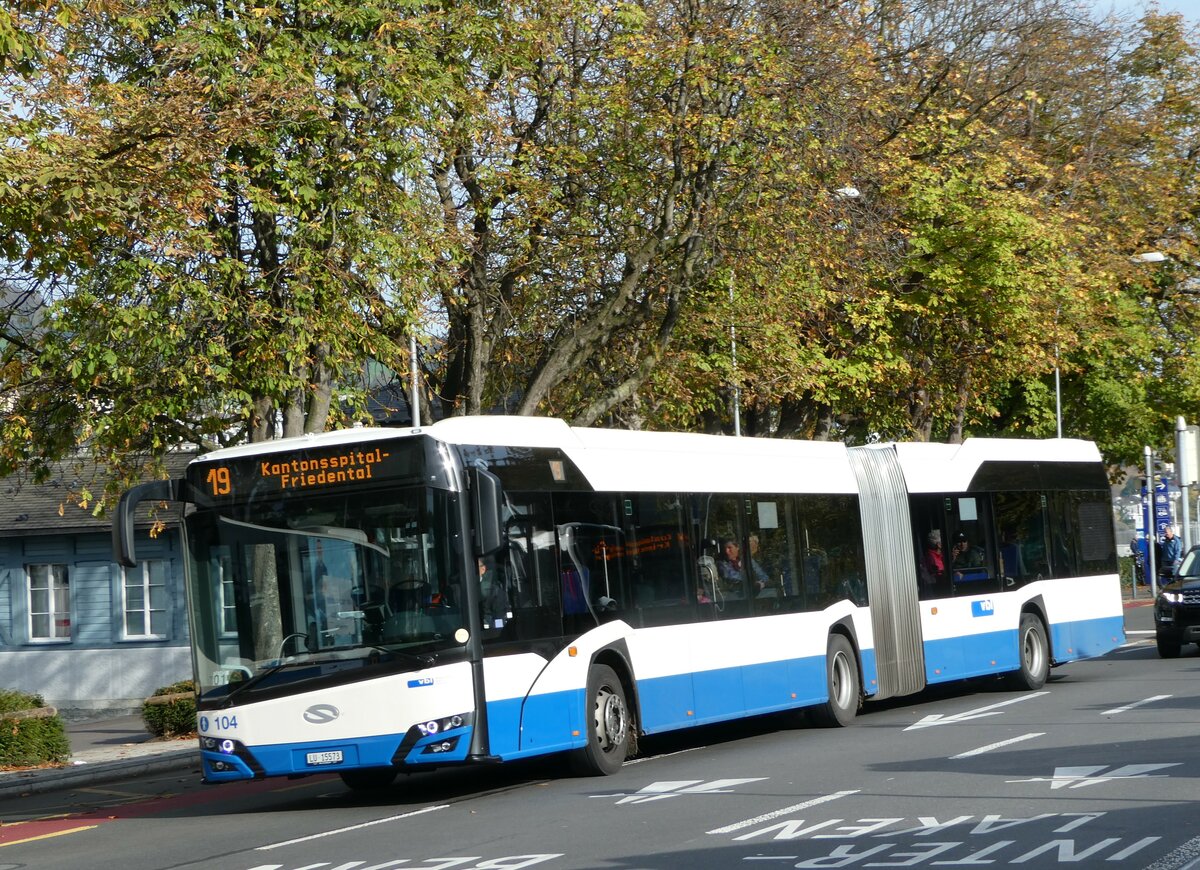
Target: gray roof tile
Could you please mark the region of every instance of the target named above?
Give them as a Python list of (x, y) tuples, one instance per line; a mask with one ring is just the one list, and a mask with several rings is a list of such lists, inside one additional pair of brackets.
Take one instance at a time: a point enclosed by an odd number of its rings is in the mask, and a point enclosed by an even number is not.
[[(0, 480), (0, 537), (8, 537), (61, 534), (65, 532), (100, 532), (110, 530), (111, 517), (93, 515), (91, 502), (86, 510), (78, 504), (78, 494), (84, 486), (96, 495), (103, 490), (107, 475), (105, 469), (89, 459), (81, 458), (56, 463), (50, 479), (42, 484), (34, 483), (31, 476), (17, 474)], [(180, 477), (194, 453), (175, 453), (167, 456), (165, 463), (171, 477)], [(178, 523), (181, 506), (172, 503), (166, 512), (159, 511), (159, 518), (171, 524)], [(135, 518), (139, 525), (151, 524), (151, 505), (142, 505)]]

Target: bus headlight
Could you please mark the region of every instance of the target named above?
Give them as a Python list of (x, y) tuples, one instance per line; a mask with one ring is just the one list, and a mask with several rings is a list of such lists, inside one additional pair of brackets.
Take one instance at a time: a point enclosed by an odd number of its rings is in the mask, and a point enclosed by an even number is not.
[(223, 738), (207, 736), (200, 737), (200, 745), (202, 750), (229, 755), (234, 755), (238, 754), (239, 745), (237, 741), (227, 738)]
[(467, 720), (467, 716), (463, 714), (457, 714), (436, 720), (431, 720), (419, 723), (415, 726), (423, 737), (431, 737), (443, 732), (463, 727)]

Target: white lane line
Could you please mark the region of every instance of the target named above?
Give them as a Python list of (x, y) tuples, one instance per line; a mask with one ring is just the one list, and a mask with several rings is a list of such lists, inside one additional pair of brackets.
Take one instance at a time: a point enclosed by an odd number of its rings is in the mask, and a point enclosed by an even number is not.
[(748, 827), (772, 820), (779, 817), (803, 810), (851, 795), (859, 793), (860, 790), (848, 790), (826, 795), (759, 816), (706, 832), (708, 834), (727, 834)]
[(1045, 732), (1034, 732), (1006, 740), (994, 743), (950, 757), (951, 760), (968, 758), (994, 750), (1039, 737), (1045, 736)]
[(413, 817), (447, 808), (451, 805), (438, 805), (423, 808), (412, 812), (375, 820), (360, 824), (341, 828), (264, 846), (256, 847), (256, 851), (265, 851), (323, 838), (352, 831), (364, 829), (373, 826)]
[(1099, 715), (1108, 716), (1115, 715), (1129, 711), (1141, 706), (1174, 697), (1171, 694), (1153, 696), (1124, 706), (1104, 711)]

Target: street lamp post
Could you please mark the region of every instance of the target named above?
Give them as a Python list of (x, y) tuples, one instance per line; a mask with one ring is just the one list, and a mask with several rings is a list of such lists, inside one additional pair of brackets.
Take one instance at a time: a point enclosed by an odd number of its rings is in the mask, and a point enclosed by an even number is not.
[(420, 405), (419, 367), (417, 349), (417, 343), (415, 334), (410, 334), (410, 367), (411, 423), (413, 428), (421, 428)]
[(1157, 525), (1155, 515), (1154, 470), (1153, 451), (1151, 447), (1146, 444), (1144, 451), (1146, 473), (1148, 506), (1147, 517), (1147, 563), (1152, 599), (1157, 599), (1156, 556), (1155, 547), (1157, 540)]
[[(1060, 369), (1056, 361), (1056, 365), (1054, 370), (1055, 384), (1056, 408), (1056, 431), (1058, 440), (1063, 438), (1063, 428), (1062, 407), (1061, 392)], [(1057, 345), (1056, 347), (1056, 359), (1057, 357)]]
[[(738, 381), (736, 329), (733, 319), (731, 317), (730, 326), (731, 362), (733, 379), (733, 411), (734, 433), (735, 437), (741, 437), (740, 404), (740, 385)], [(734, 293), (733, 278), (731, 274), (729, 289), (729, 298), (732, 310), (734, 302)]]
[(1197, 427), (1188, 425), (1186, 420), (1181, 414), (1176, 420), (1176, 475), (1181, 494), (1182, 547), (1185, 554), (1194, 543), (1191, 526), (1192, 519), (1190, 501), (1192, 494), (1200, 481), (1200, 431)]

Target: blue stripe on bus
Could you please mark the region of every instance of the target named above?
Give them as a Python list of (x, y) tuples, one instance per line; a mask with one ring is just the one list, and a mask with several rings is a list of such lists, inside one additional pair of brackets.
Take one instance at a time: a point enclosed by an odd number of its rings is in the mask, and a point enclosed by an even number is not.
[[(1018, 630), (1014, 629), (961, 636), (924, 642), (926, 678), (930, 684), (1014, 671), (1020, 667), (1018, 652)], [(1055, 663), (1063, 663), (1100, 655), (1112, 650), (1124, 635), (1123, 617), (1116, 616), (1096, 619), (1061, 623), (1050, 626), (1051, 645)]]
[[(818, 704), (826, 702), (824, 655), (639, 680), (638, 686), (642, 730), (655, 733)], [(517, 759), (583, 747), (587, 735), (584, 689), (488, 702), (488, 715), (491, 752), (506, 759)], [(387, 766), (404, 735), (396, 734), (333, 742), (255, 746), (250, 750), (268, 775), (330, 771), (358, 766)], [(1019, 666), (1016, 629), (925, 642), (926, 678), (932, 684), (1016, 670)], [(1060, 663), (1107, 653), (1120, 642), (1124, 631), (1122, 616), (1055, 624), (1050, 629), (1055, 661)], [(464, 761), (470, 734), (464, 734), (453, 752), (435, 755), (421, 753), (425, 746), (438, 738), (423, 739), (405, 758), (409, 764)], [(343, 764), (311, 768), (305, 761), (308, 752), (343, 750)], [(873, 695), (877, 668), (874, 649), (861, 651), (864, 684)], [(206, 763), (206, 778), (213, 781), (249, 778), (249, 769), (216, 774)], [(235, 761), (227, 756), (204, 752), (205, 759)]]
[[(827, 700), (825, 666), (824, 655), (639, 680), (638, 687), (642, 731), (656, 733), (819, 704)], [(582, 747), (588, 728), (578, 720), (587, 703), (582, 689), (531, 696), (524, 701), (524, 717), (522, 725), (522, 699), (495, 700), (487, 705), (491, 751), (509, 760)], [(862, 652), (864, 676), (874, 694), (876, 667), (873, 649)]]
[(1097, 619), (1062, 623), (1051, 627), (1051, 640), (1054, 657), (1057, 662), (1072, 661), (1102, 655), (1111, 651), (1124, 640), (1124, 620), (1122, 615)]

